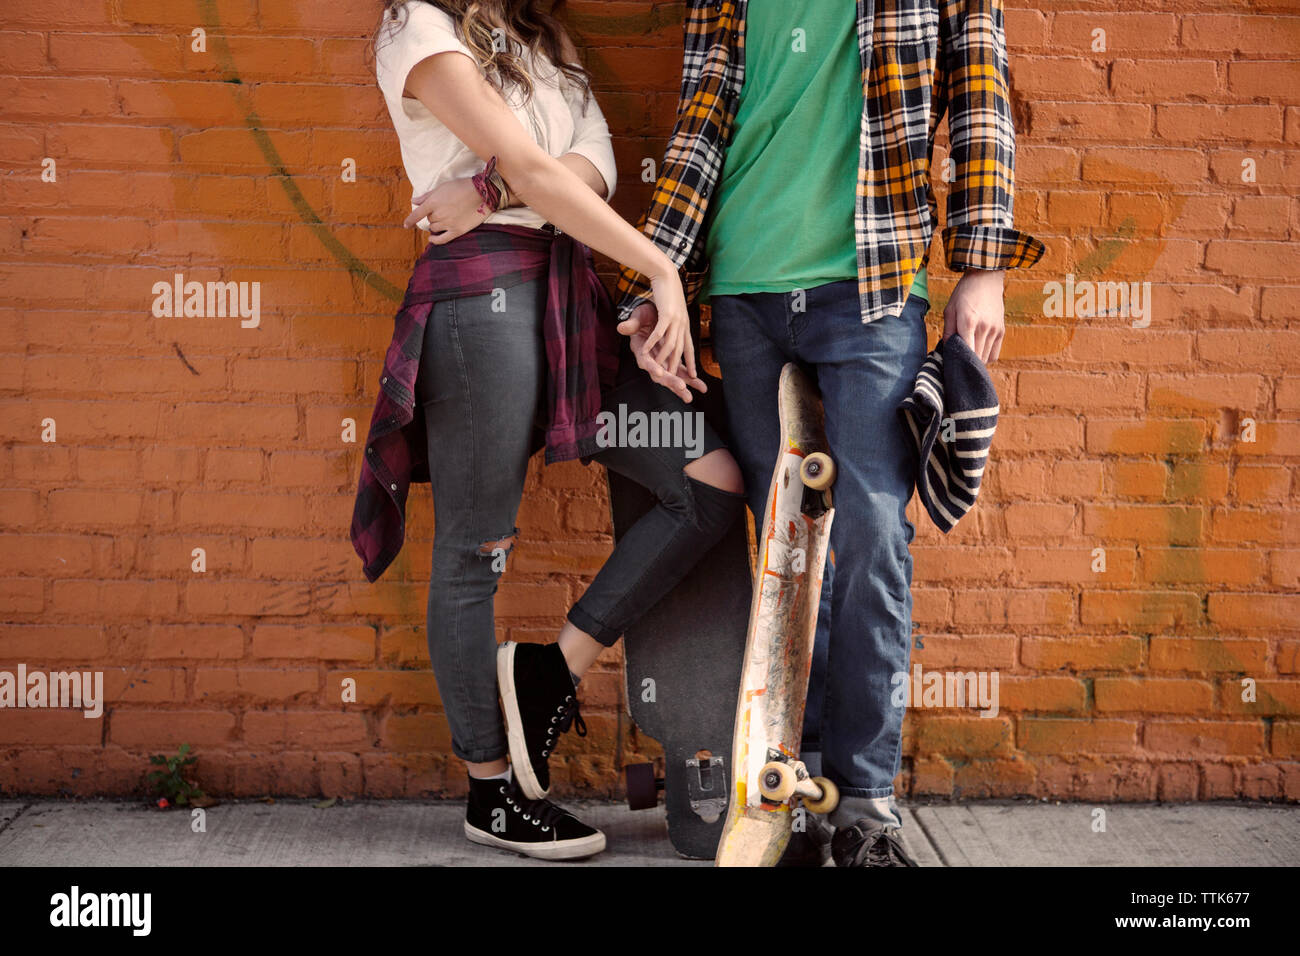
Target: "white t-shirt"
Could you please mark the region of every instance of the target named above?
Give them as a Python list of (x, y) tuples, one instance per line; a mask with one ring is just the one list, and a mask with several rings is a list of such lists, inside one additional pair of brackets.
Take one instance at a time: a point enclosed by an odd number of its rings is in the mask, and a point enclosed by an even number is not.
[[(376, 74), (398, 137), (405, 171), (412, 185), (412, 196), (419, 195), (447, 181), (470, 177), (481, 171), (485, 164), (417, 99), (402, 95), (408, 75), (414, 66), (431, 55), (454, 50), (474, 60), (473, 54), (458, 38), (450, 14), (418, 0), (398, 8), (398, 22), (387, 21), (380, 32), (376, 52)], [(523, 90), (512, 90), (506, 99), (517, 119), (539, 145), (553, 157), (575, 152), (590, 161), (605, 179), (608, 200), (615, 191), (617, 173), (607, 124), (592, 95), (583, 109), (583, 93), (542, 55), (540, 67), (527, 71), (534, 82), (533, 97), (522, 106)], [(488, 215), (486, 222), (539, 227), (547, 221), (527, 207), (512, 207)], [(420, 220), (419, 227), (428, 231), (428, 218)]]

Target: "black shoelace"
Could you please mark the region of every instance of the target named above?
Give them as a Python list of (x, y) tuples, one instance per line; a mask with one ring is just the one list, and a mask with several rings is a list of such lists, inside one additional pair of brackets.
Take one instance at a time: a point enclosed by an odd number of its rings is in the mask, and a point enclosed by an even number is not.
[(559, 734), (568, 731), (571, 726), (579, 737), (585, 737), (587, 733), (587, 728), (581, 714), (579, 702), (573, 694), (566, 695), (564, 702), (557, 706), (555, 715), (551, 718), (544, 747), (542, 753), (542, 757), (549, 757), (553, 749)]

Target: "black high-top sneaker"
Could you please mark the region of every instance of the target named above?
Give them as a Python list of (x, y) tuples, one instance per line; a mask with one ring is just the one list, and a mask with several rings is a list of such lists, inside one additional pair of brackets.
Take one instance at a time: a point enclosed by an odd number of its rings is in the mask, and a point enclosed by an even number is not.
[(499, 691), (504, 711), (512, 768), (523, 794), (532, 799), (543, 799), (550, 791), (549, 759), (561, 734), (572, 725), (579, 736), (586, 736), (586, 725), (582, 719), (571, 674), (558, 645), (506, 642), (498, 650), (497, 666)]
[(918, 867), (917, 863), (906, 853), (898, 836), (898, 828), (884, 826), (866, 819), (860, 819), (853, 826), (837, 828), (832, 841), (832, 856), (837, 867)]
[(566, 860), (589, 856), (605, 850), (606, 838), (602, 832), (581, 822), (569, 812), (549, 801), (529, 799), (520, 792), (515, 780), (489, 779), (471, 779), (464, 833), (471, 842), (513, 851), (528, 856), (546, 860)]

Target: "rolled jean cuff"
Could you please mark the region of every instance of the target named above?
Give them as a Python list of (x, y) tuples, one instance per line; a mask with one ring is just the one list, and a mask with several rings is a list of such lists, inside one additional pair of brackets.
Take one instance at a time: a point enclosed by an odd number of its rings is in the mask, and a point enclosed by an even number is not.
[(466, 750), (458, 746), (453, 739), (452, 750), (455, 756), (468, 763), (485, 763), (506, 758), (508, 754), (508, 746), (489, 748), (478, 748), (471, 750)]
[(831, 776), (832, 782), (836, 783), (840, 796), (852, 796), (872, 799), (891, 796), (895, 793), (893, 785), (883, 788), (861, 788), (851, 787), (840, 783)]
[(567, 615), (567, 620), (582, 631), (592, 636), (597, 642), (606, 647), (611, 647), (616, 643), (621, 635), (621, 631), (613, 629), (598, 621), (582, 610), (580, 606), (575, 604), (569, 611)]

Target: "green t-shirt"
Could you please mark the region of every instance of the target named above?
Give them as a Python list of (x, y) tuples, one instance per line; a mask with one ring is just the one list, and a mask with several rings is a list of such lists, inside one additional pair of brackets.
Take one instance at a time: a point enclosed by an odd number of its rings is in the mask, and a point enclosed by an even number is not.
[[(746, 70), (732, 137), (711, 209), (705, 249), (711, 263), (702, 296), (793, 291), (858, 276), (855, 230), (856, 189), (859, 171), (859, 134), (863, 103), (856, 25), (856, 4), (843, 0), (750, 0), (746, 22), (745, 51)], [(911, 290), (926, 296), (925, 269), (920, 270)]]

